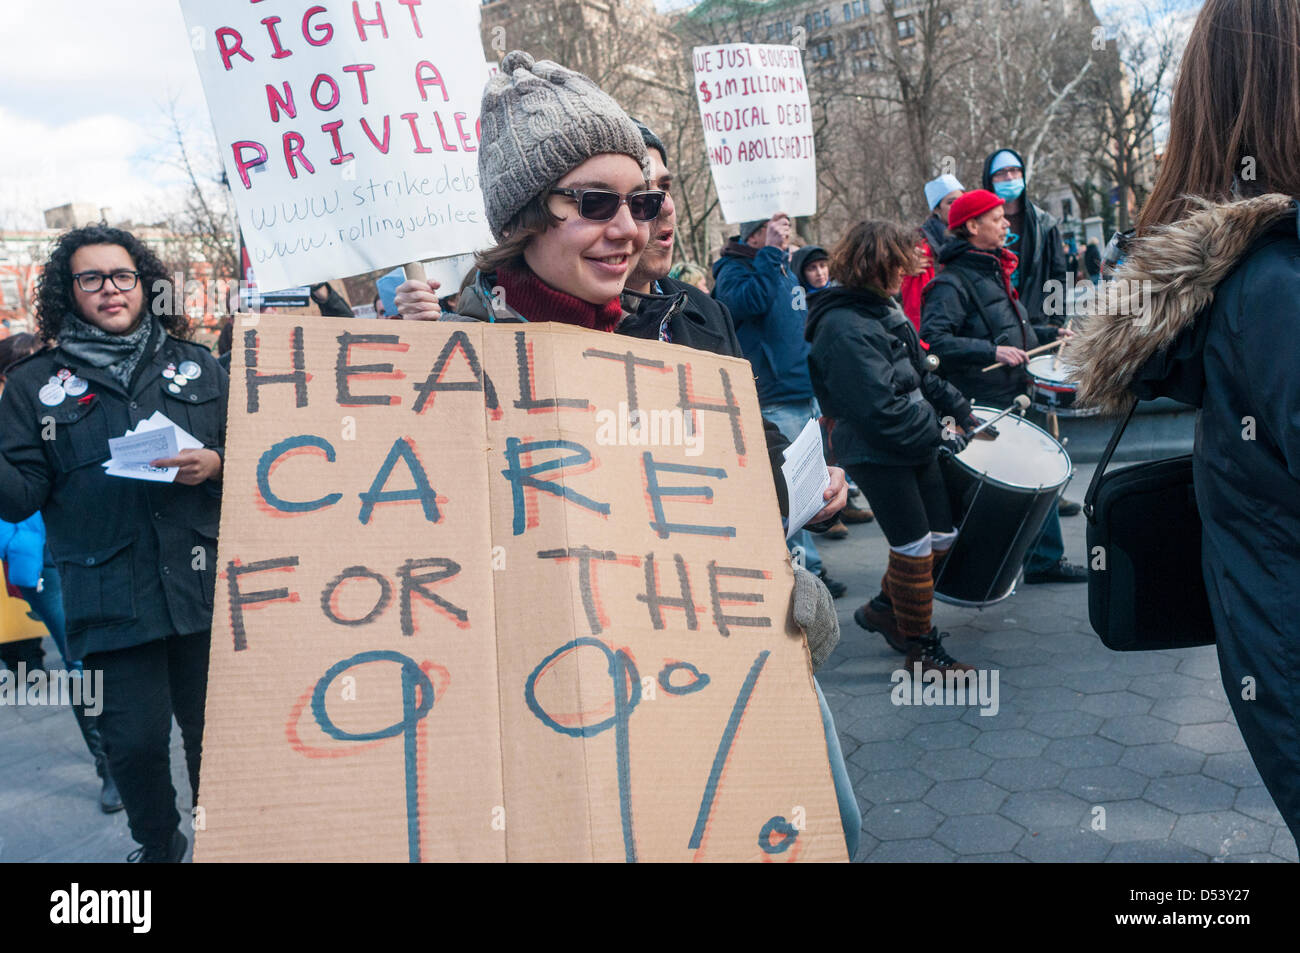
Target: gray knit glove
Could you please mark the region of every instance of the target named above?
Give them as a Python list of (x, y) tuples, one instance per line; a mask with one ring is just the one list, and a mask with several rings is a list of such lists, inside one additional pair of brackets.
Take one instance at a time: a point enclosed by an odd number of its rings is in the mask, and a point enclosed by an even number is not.
[(795, 582), (793, 610), (794, 621), (805, 631), (814, 673), (820, 668), (833, 651), (840, 639), (839, 625), (833, 599), (827, 587), (812, 573), (802, 567), (794, 567)]

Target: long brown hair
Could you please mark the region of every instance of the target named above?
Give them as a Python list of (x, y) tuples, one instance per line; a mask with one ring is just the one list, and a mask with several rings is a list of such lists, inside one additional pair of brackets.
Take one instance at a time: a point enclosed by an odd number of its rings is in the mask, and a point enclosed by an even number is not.
[(884, 293), (899, 271), (908, 272), (915, 264), (915, 246), (917, 239), (915, 231), (889, 221), (867, 220), (854, 225), (839, 241), (830, 253), (829, 269), (831, 277), (850, 289), (868, 288)]
[(1172, 101), (1169, 137), (1159, 177), (1138, 219), (1139, 232), (1179, 220), (1189, 209), (1188, 195), (1220, 202), (1233, 198), (1234, 179), (1240, 198), (1274, 192), (1300, 196), (1300, 0), (1207, 0), (1188, 39)]

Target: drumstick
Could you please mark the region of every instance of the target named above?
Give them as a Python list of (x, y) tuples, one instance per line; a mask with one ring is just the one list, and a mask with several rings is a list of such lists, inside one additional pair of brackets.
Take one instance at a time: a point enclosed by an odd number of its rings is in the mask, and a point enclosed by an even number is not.
[[(1059, 351), (1053, 355), (1052, 367), (1053, 371), (1057, 370), (1060, 356)], [(1073, 321), (1073, 315), (1067, 321), (1064, 327), (1064, 331), (1069, 332), (1071, 329)], [(1052, 415), (1054, 420), (1055, 416), (1056, 415)]]
[[(1048, 344), (1042, 345), (1026, 352), (1026, 356), (1030, 357), (1054, 348), (1060, 347), (1064, 343), (1064, 339), (1059, 339), (1056, 341)], [(982, 372), (988, 372), (1003, 366), (999, 361), (984, 368), (982, 368)]]
[(968, 434), (968, 438), (974, 438), (997, 421), (1017, 410), (1023, 411), (1029, 408), (1030, 404), (1029, 398), (1024, 395), (1018, 395), (1013, 402), (1013, 404), (1000, 412), (990, 419), (982, 423), (974, 429)]

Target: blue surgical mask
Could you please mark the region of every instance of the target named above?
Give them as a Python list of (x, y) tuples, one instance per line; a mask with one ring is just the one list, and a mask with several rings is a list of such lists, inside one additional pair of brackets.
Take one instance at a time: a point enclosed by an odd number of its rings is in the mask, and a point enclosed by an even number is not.
[(994, 193), (1005, 201), (1011, 201), (1020, 197), (1024, 191), (1024, 183), (1023, 178), (1013, 180), (994, 183)]

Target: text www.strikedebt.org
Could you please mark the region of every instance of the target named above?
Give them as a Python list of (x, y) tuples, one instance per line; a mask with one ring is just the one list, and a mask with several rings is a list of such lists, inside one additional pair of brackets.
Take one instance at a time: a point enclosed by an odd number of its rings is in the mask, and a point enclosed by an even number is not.
[(1120, 925), (1158, 925), (1208, 928), (1212, 925), (1250, 925), (1250, 914), (1185, 914), (1171, 912), (1169, 913), (1115, 914), (1115, 924)]

